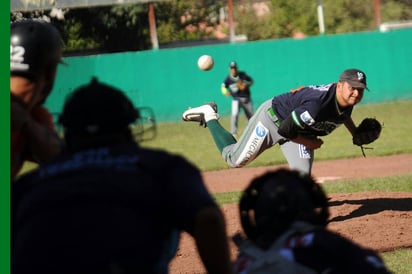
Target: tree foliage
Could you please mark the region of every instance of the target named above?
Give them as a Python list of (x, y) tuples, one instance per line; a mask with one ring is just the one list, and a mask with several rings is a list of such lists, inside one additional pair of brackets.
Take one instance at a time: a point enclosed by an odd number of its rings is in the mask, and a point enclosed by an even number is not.
[[(139, 4), (119, 4), (111, 6), (72, 9), (64, 10), (64, 19), (59, 19), (50, 15), (50, 11), (39, 11), (24, 13), (11, 13), (11, 21), (24, 17), (26, 18), (37, 17), (47, 18), (61, 30), (66, 44), (66, 51), (90, 52), (88, 51), (103, 52), (132, 51), (151, 49), (151, 45), (148, 15), (148, 4)], [(249, 40), (275, 39), (292, 37), (297, 33), (302, 33), (307, 36), (318, 35), (319, 31), (317, 9), (318, 0), (232, 0), (236, 34), (245, 34)], [(221, 30), (228, 35), (227, 8), (227, 0), (172, 0), (154, 3), (156, 25), (158, 40), (161, 45), (177, 42), (198, 41), (216, 39), (215, 30)], [(375, 22), (373, 0), (322, 0), (323, 5), (326, 34), (376, 30), (377, 26)], [(412, 20), (412, 0), (380, 0), (381, 22), (391, 21)], [(257, 4), (266, 4), (270, 12), (262, 14), (258, 13)], [(226, 18), (220, 18), (222, 8), (226, 13)]]
[(201, 1), (197, 0), (176, 0), (168, 2), (158, 2), (156, 5), (156, 16), (157, 32), (160, 43), (167, 43), (181, 41), (196, 40), (209, 39), (214, 38), (214, 30), (219, 22), (219, 9), (224, 6), (225, 1), (217, 1), (205, 0)]
[[(319, 29), (317, 9), (318, 0), (272, 0), (267, 2), (271, 11), (269, 15), (261, 17), (256, 17), (256, 11), (251, 8), (246, 11), (238, 12), (236, 21), (238, 21), (237, 32), (246, 34), (250, 40), (271, 39), (293, 37), (296, 32), (303, 32), (306, 36), (319, 35)], [(355, 0), (321, 0), (323, 9), (326, 34), (333, 34), (363, 31), (370, 31), (377, 29), (374, 16), (374, 0), (363, 1)], [(412, 20), (412, 0), (380, 0), (381, 22), (393, 21)]]

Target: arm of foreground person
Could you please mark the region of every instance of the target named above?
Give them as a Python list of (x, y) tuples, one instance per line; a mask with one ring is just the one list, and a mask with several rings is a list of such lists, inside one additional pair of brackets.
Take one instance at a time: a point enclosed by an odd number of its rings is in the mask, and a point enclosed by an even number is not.
[(196, 217), (194, 228), (193, 236), (195, 239), (199, 254), (203, 262), (208, 273), (213, 274), (217, 273), (222, 274), (227, 274), (232, 273), (232, 269), (230, 259), (230, 255), (228, 243), (228, 238), (226, 234), (226, 227), (223, 215), (218, 207), (208, 207), (201, 210)]

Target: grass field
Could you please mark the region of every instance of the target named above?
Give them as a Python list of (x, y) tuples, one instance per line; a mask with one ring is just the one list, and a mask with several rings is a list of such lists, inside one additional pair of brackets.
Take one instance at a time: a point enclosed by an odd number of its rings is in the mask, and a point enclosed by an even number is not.
[[(331, 183), (323, 183), (322, 186), (326, 193), (330, 194), (333, 193), (352, 193), (356, 192), (377, 191), (400, 192), (412, 192), (412, 169), (411, 174), (407, 175), (380, 178), (376, 178), (349, 180), (338, 180)], [(228, 192), (224, 193), (218, 193), (214, 194), (215, 199), (220, 205), (237, 203), (240, 197), (241, 192)]]
[[(155, 139), (150, 141), (146, 141), (141, 144), (144, 147), (163, 149), (172, 153), (180, 154), (199, 167), (202, 171), (226, 169), (228, 167), (221, 157), (207, 128), (204, 128), (195, 123), (178, 121), (180, 122), (158, 123), (157, 130), (157, 135)], [(372, 156), (380, 156), (397, 154), (402, 153), (412, 153), (412, 144), (410, 134), (412, 131), (412, 119), (409, 120), (412, 107), (412, 100), (380, 104), (360, 105), (355, 108), (353, 112), (353, 118), (356, 124), (366, 117), (374, 117), (383, 123), (383, 128), (380, 139), (368, 146), (374, 148), (370, 150), (366, 150), (367, 155)], [(324, 143), (321, 149), (316, 151), (316, 160), (328, 160), (335, 159), (360, 157), (361, 151), (359, 147), (352, 145), (351, 137), (345, 127), (343, 125), (330, 135), (323, 137)], [(274, 147), (266, 151), (248, 166), (252, 167), (285, 164), (286, 162), (278, 146)], [(221, 122), (224, 127), (229, 129), (229, 117), (222, 117)], [(245, 123), (244, 115), (240, 116), (239, 127), (240, 130), (244, 129)], [(28, 163), (25, 167), (23, 172), (34, 167)]]

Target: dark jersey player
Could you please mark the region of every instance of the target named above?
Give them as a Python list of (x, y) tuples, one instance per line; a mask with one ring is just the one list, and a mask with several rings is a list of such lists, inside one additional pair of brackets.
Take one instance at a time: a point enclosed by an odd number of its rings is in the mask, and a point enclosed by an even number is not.
[(240, 111), (242, 108), (248, 121), (253, 114), (253, 105), (250, 88), (254, 82), (251, 76), (246, 73), (246, 72), (238, 70), (238, 66), (236, 62), (232, 61), (229, 66), (230, 74), (226, 77), (224, 81), (221, 85), (221, 92), (226, 96), (232, 96), (231, 111), (231, 131), (232, 135), (237, 136), (238, 132), (238, 120)]
[(352, 135), (356, 127), (351, 117), (353, 107), (362, 100), (364, 91), (367, 87), (365, 73), (357, 69), (348, 69), (341, 74), (338, 82), (325, 85), (303, 87), (281, 95), (273, 97), (262, 103), (250, 120), (238, 141), (218, 122), (217, 106), (211, 103), (185, 111), (182, 116), (182, 120), (199, 122), (207, 126), (224, 160), (232, 167), (243, 167), (252, 161), (268, 148), (278, 144), (288, 162), (290, 168), (310, 174), (315, 150), (321, 147), (324, 142), (318, 137), (328, 135), (343, 123)]
[(121, 91), (93, 80), (90, 84), (77, 89), (67, 101), (60, 119), (65, 131), (66, 149), (56, 159), (37, 170), (23, 176), (12, 186), (11, 193), (12, 238), (11, 243), (11, 266), (13, 274), (32, 273), (90, 273), (168, 273), (168, 264), (175, 254), (181, 231), (187, 231), (194, 239), (208, 273), (231, 273), (231, 268), (224, 220), (220, 210), (205, 187), (199, 170), (183, 158), (160, 151), (141, 148), (135, 141), (133, 132), (129, 126), (139, 118), (139, 113)]

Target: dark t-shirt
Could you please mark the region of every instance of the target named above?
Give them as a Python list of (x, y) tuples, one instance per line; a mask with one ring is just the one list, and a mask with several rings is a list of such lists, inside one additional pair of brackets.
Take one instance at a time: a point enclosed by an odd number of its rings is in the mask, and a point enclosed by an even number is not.
[(248, 98), (251, 96), (251, 92), (248, 84), (245, 89), (241, 91), (239, 89), (237, 85), (237, 83), (239, 80), (248, 82), (252, 81), (252, 78), (246, 73), (242, 71), (239, 71), (236, 77), (229, 75), (225, 78), (224, 83), (225, 87), (226, 87), (231, 95), (235, 98), (237, 97)]
[(216, 205), (203, 184), (199, 170), (183, 158), (160, 151), (143, 149), (135, 145), (124, 145), (115, 147), (96, 149), (61, 155), (57, 160), (26, 176), (15, 182), (12, 187), (12, 264), (17, 273), (77, 273), (118, 273), (110, 270), (117, 269), (123, 273), (167, 273), (167, 265), (176, 251), (180, 231), (192, 233), (196, 215), (202, 208)]
[(353, 107), (349, 107), (343, 110), (338, 107), (336, 99), (336, 84), (329, 84), (327, 85), (302, 87), (299, 91), (282, 94), (273, 98), (272, 102), (272, 106), (279, 120), (282, 121), (291, 115), (296, 123), (303, 127), (299, 134), (308, 135), (322, 136), (330, 134), (334, 130), (345, 122), (351, 115)]

